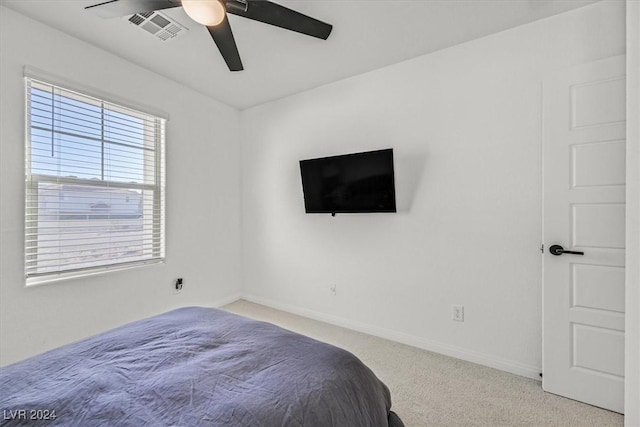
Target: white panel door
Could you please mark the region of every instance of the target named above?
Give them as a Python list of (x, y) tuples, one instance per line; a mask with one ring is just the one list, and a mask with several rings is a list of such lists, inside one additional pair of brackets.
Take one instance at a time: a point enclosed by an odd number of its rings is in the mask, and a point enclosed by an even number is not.
[(623, 413), (624, 391), (624, 284), (625, 212), (625, 57), (615, 57), (563, 71), (545, 81), (543, 92), (543, 186), (543, 220), (544, 238), (543, 277), (543, 388), (547, 391), (618, 412)]

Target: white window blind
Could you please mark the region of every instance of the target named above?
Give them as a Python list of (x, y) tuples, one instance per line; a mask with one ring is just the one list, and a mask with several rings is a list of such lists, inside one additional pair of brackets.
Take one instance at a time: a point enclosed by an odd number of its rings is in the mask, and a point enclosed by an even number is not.
[(31, 78), (26, 78), (26, 166), (25, 271), (28, 284), (30, 278), (57, 277), (64, 273), (104, 270), (164, 260), (164, 138), (165, 120), (160, 118)]

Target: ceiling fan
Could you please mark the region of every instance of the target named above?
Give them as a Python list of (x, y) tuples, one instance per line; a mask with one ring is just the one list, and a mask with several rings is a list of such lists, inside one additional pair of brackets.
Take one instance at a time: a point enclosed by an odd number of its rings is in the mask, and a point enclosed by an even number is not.
[(254, 20), (325, 40), (327, 39), (332, 29), (331, 25), (267, 0), (110, 0), (85, 7), (85, 9), (95, 12), (98, 16), (105, 18), (112, 18), (154, 11), (182, 6), (187, 14), (195, 21), (206, 26), (225, 61), (230, 71), (242, 71), (243, 67), (230, 25), (227, 18), (228, 13)]

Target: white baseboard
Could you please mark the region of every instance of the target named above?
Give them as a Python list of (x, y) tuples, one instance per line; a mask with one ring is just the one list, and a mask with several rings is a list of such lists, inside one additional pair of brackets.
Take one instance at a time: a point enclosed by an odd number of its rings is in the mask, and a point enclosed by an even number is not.
[(240, 293), (235, 293), (230, 295), (216, 300), (211, 304), (210, 305), (211, 307), (218, 308), (223, 306), (234, 302), (238, 300), (243, 299), (243, 295)]
[(316, 320), (386, 339), (474, 363), (486, 366), (540, 381), (541, 368), (524, 364), (482, 353), (425, 339), (408, 334), (370, 325), (360, 322), (299, 307), (250, 294), (242, 294), (236, 299), (241, 299)]

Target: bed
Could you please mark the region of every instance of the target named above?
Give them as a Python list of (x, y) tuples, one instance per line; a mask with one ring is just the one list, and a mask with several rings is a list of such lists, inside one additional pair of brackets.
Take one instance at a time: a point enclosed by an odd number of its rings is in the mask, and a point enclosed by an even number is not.
[(389, 390), (359, 359), (349, 352), (267, 323), (253, 320), (217, 309), (198, 307), (186, 307), (125, 325), (79, 342), (64, 346), (0, 369), (0, 426), (28, 425), (233, 426), (342, 426), (346, 427), (373, 426), (402, 427), (402, 422), (392, 410)]

